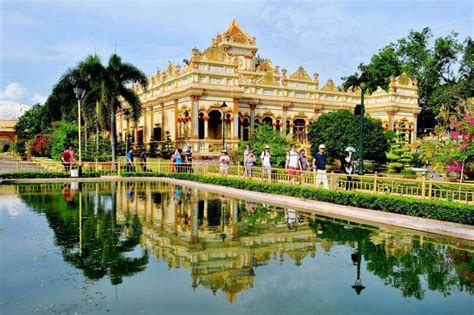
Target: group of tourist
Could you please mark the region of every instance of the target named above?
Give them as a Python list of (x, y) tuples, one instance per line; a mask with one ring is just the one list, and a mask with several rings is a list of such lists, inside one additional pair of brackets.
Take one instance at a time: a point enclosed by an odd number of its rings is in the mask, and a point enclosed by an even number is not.
[(170, 158), (171, 160), (170, 171), (173, 172), (193, 172), (192, 163), (192, 150), (191, 146), (187, 146), (186, 150), (183, 152), (182, 148), (177, 148)]
[[(125, 168), (127, 172), (135, 172), (136, 170), (136, 166), (134, 160), (134, 149), (130, 148), (128, 152), (126, 154), (126, 163)], [(142, 147), (141, 150), (139, 157), (140, 162), (140, 166), (143, 172), (147, 172), (147, 162), (148, 158), (145, 147)]]

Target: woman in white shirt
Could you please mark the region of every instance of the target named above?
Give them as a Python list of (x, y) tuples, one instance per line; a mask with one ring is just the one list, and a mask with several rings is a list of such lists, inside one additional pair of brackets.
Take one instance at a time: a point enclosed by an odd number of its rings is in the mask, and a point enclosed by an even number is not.
[(263, 151), (261, 155), (262, 167), (262, 175), (266, 172), (268, 177), (268, 181), (271, 181), (271, 163), (270, 159), (271, 159), (270, 149), (269, 145), (265, 145), (264, 151)]

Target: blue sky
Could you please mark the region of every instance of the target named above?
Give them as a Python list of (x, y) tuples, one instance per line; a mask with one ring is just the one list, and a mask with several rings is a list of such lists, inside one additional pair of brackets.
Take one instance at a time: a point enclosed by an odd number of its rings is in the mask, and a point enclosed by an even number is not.
[(324, 82), (330, 78), (339, 84), (341, 76), (353, 73), (359, 63), (368, 61), (381, 47), (406, 35), (410, 29), (419, 30), (428, 25), (436, 36), (443, 36), (455, 30), (462, 39), (473, 35), (473, 1), (465, 1), (300, 1), (145, 1), (101, 0), (27, 1), (18, 0), (14, 1), (0, 1), (1, 14), (0, 25), (0, 99), (30, 104), (44, 100), (59, 77), (68, 67), (72, 67), (88, 54), (97, 52), (105, 63), (114, 49), (127, 61), (136, 65), (148, 74), (154, 73), (157, 67), (164, 68), (169, 60), (176, 63), (190, 57), (191, 47), (206, 48), (217, 32), (224, 32), (234, 17), (246, 32), (256, 37), (260, 55), (271, 60), (281, 68), (286, 67), (291, 74), (301, 63), (311, 75), (316, 71), (320, 74), (320, 81)]

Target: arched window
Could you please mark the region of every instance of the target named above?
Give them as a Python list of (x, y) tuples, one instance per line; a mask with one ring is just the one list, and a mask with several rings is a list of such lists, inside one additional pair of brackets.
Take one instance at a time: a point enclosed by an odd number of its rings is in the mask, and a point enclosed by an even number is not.
[(222, 114), (219, 110), (211, 110), (208, 114), (209, 119), (208, 122), (208, 138), (211, 139), (222, 139), (222, 122), (221, 118)]
[(204, 139), (205, 137), (205, 126), (204, 117), (204, 113), (199, 113), (198, 120), (198, 135), (199, 139)]
[(242, 135), (242, 139), (243, 141), (247, 141), (249, 140), (250, 122), (249, 118), (244, 118), (242, 122), (243, 126)]
[(272, 118), (270, 117), (264, 117), (262, 121), (262, 125), (263, 124), (267, 125), (272, 126), (273, 122)]
[(299, 142), (302, 143), (306, 142), (305, 119), (295, 119), (293, 123), (294, 126), (293, 127), (294, 139)]

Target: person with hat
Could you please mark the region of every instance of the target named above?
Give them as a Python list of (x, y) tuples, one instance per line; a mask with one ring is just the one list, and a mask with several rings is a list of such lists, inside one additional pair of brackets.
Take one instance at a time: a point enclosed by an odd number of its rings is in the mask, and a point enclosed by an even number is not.
[(324, 144), (320, 144), (318, 153), (314, 156), (313, 160), (312, 165), (313, 170), (316, 170), (317, 174), (316, 175), (316, 187), (320, 187), (321, 183), (324, 189), (329, 189), (328, 178), (327, 179), (326, 166), (325, 146)]
[(227, 176), (228, 172), (228, 167), (230, 163), (230, 158), (227, 152), (228, 151), (224, 149), (221, 151), (221, 155), (219, 158), (220, 167), (220, 171), (221, 175), (226, 176)]
[(271, 158), (270, 149), (269, 145), (265, 145), (264, 150), (261, 154), (262, 170), (262, 175), (267, 172), (268, 180), (271, 181), (271, 164), (270, 160)]

